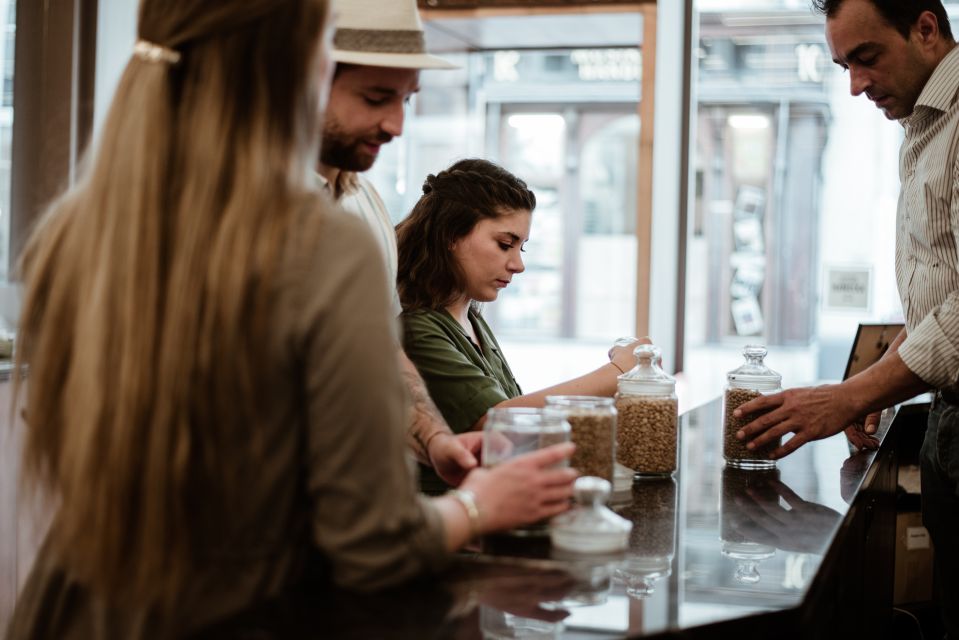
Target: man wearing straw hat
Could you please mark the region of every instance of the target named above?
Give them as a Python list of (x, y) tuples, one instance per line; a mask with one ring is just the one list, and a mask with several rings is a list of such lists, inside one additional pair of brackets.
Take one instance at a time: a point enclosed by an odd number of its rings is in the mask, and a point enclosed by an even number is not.
[[(407, 102), (419, 89), (419, 70), (424, 69), (452, 69), (455, 65), (426, 53), (424, 35), (415, 0), (333, 0), (337, 24), (333, 46), (333, 59), (337, 64), (326, 110), (321, 154), (317, 170), (322, 183), (345, 209), (364, 219), (369, 225), (383, 252), (391, 279), (395, 284), (397, 265), (396, 239), (392, 223), (382, 200), (371, 183), (359, 174), (372, 167), (382, 146), (402, 134)], [(478, 463), (475, 456), (480, 442), (478, 433), (454, 435), (430, 398), (422, 379), (401, 349), (400, 362), (414, 405), (408, 433), (409, 445), (419, 461), (432, 466), (447, 483), (457, 485), (465, 474)], [(397, 315), (402, 311), (394, 290), (394, 309)]]

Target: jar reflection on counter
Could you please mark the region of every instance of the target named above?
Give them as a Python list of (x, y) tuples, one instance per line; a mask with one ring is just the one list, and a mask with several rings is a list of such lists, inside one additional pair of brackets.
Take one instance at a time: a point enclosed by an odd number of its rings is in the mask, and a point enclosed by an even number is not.
[(745, 516), (737, 503), (746, 501), (763, 503), (770, 502), (778, 504), (778, 496), (772, 483), (780, 480), (780, 472), (777, 468), (755, 471), (727, 466), (722, 470), (722, 479), (720, 508), (721, 538), (726, 541), (739, 542), (751, 542), (742, 532), (742, 522)]
[(625, 583), (627, 594), (636, 598), (645, 598), (652, 594), (658, 580), (671, 575), (677, 540), (677, 486), (674, 478), (652, 478), (633, 484), (633, 503), (616, 510), (624, 517), (632, 521), (633, 525), (626, 560), (617, 572), (617, 576)]
[(769, 501), (778, 502), (778, 495), (772, 483), (779, 481), (780, 473), (777, 468), (762, 470), (744, 469), (727, 466), (723, 469), (720, 506), (720, 535), (723, 555), (736, 561), (735, 580), (741, 584), (749, 585), (758, 583), (761, 579), (759, 568), (760, 562), (775, 555), (776, 548), (766, 544), (749, 535), (749, 517), (740, 505), (755, 502), (760, 504)]

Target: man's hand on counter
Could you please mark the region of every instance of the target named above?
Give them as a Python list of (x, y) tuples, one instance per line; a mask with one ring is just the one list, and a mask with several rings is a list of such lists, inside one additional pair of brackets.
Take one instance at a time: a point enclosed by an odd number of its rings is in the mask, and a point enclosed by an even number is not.
[(866, 449), (871, 450), (878, 449), (880, 442), (875, 436), (871, 435), (876, 432), (876, 426), (873, 426), (871, 432), (868, 427), (869, 419), (874, 415), (882, 415), (880, 414), (871, 414), (865, 422), (855, 422), (846, 427), (845, 432), (848, 442), (854, 446), (859, 451)]
[(733, 412), (736, 417), (758, 414), (756, 418), (737, 433), (739, 439), (747, 441), (747, 447), (753, 449), (791, 432), (794, 436), (770, 454), (770, 458), (777, 459), (789, 454), (807, 442), (831, 436), (843, 430), (860, 418), (867, 418), (863, 433), (867, 435), (879, 425), (873, 416), (876, 412), (926, 391), (931, 387), (906, 366), (898, 353), (887, 353), (886, 357), (840, 384), (794, 389), (770, 396), (761, 396), (742, 405)]
[(736, 417), (755, 415), (759, 416), (736, 433), (739, 439), (747, 441), (747, 448), (752, 450), (790, 433), (796, 434), (770, 454), (771, 459), (781, 458), (791, 453), (807, 442), (831, 436), (842, 431), (860, 416), (847, 395), (841, 392), (840, 385), (823, 385), (817, 387), (792, 389), (773, 395), (761, 396), (742, 405), (733, 412)]
[(437, 474), (448, 484), (454, 487), (459, 486), (469, 471), (477, 466), (482, 446), (483, 432), (473, 431), (456, 435), (450, 433), (440, 433), (431, 438), (428, 444), (428, 454), (430, 462)]

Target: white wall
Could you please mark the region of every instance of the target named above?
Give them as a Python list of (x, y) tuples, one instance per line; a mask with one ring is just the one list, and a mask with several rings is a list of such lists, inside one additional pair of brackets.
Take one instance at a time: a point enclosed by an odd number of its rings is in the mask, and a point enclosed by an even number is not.
[(848, 74), (834, 73), (830, 80), (830, 105), (833, 117), (824, 154), (822, 202), (820, 224), (820, 257), (823, 270), (831, 265), (868, 266), (872, 268), (871, 309), (867, 314), (851, 314), (824, 309), (820, 311), (819, 336), (822, 341), (843, 336), (850, 344), (858, 322), (868, 317), (876, 320), (895, 319), (901, 312), (894, 272), (895, 220), (899, 189), (898, 156), (903, 130), (898, 122), (888, 120), (864, 96), (853, 97), (849, 94)]
[(97, 46), (94, 115), (94, 130), (96, 135), (105, 117), (118, 82), (131, 55), (136, 38), (137, 11), (139, 4), (138, 0), (99, 0), (97, 34)]

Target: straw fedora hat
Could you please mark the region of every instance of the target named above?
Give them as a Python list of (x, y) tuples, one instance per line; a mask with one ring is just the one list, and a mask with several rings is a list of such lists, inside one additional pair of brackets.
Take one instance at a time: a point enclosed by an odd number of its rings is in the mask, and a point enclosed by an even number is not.
[(458, 68), (454, 64), (426, 52), (424, 32), (415, 0), (334, 0), (332, 4), (336, 18), (336, 28), (333, 45), (333, 58), (336, 62), (381, 67), (423, 69), (447, 69)]

